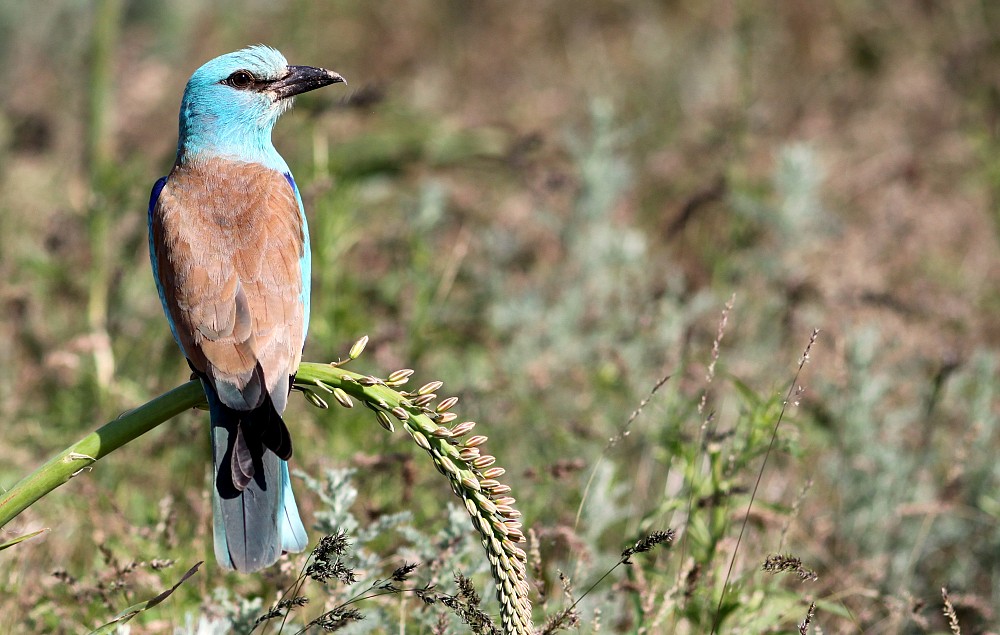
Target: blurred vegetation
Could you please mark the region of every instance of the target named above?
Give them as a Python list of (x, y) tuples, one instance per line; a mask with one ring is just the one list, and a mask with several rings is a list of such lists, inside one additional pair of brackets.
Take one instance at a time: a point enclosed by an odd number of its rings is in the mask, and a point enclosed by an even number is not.
[[(678, 533), (672, 549), (638, 556), (577, 605), (582, 632), (734, 632), (794, 632), (813, 601), (824, 632), (944, 632), (943, 586), (965, 632), (983, 632), (1000, 624), (1000, 401), (996, 392), (1000, 345), (1000, 5), (982, 0), (881, 2), (570, 0), (484, 2), (178, 2), (0, 2), (0, 412), (5, 422), (0, 486), (5, 488), (106, 420), (184, 381), (189, 373), (165, 325), (145, 251), (148, 188), (173, 164), (178, 101), (190, 72), (218, 54), (261, 41), (277, 47), (294, 63), (322, 65), (344, 74), (350, 85), (303, 96), (276, 128), (275, 141), (302, 189), (313, 235), (314, 303), (306, 360), (335, 360), (363, 333), (371, 337), (363, 373), (412, 367), (420, 380), (443, 379), (507, 471), (529, 534), (539, 626), (578, 597), (641, 535), (669, 527)], [(0, 552), (0, 632), (80, 632), (174, 585), (200, 559), (206, 564), (162, 603), (131, 621), (132, 632), (226, 632), (228, 620), (251, 625), (298, 576), (305, 554), (255, 577), (222, 573), (211, 554), (207, 415), (193, 411), (139, 439), (31, 508), (0, 533), (0, 543), (47, 526), (52, 531)], [(493, 613), (487, 562), (443, 481), (400, 435), (385, 434), (365, 413), (316, 411), (294, 398), (287, 415), (296, 443), (297, 494), (313, 539), (346, 528), (354, 535), (358, 573), (367, 581), (419, 559), (413, 579), (455, 594), (454, 571), (470, 576)], [(464, 630), (458, 618), (403, 593), (358, 606), (367, 617), (348, 632)], [(823, 329), (771, 452), (724, 597), (720, 595), (756, 476), (798, 360), (813, 328)], [(818, 580), (762, 572), (765, 557), (794, 554)], [(333, 588), (306, 610), (304, 623), (353, 593)], [(630, 414), (664, 375), (671, 376), (619, 438)], [(713, 354), (723, 306), (735, 294), (719, 355)]]

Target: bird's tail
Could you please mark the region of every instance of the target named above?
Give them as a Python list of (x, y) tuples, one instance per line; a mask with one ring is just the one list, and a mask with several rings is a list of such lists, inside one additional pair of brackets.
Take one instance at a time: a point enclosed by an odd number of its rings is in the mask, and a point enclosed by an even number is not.
[(213, 505), (215, 551), (217, 560), (224, 568), (247, 572), (255, 571), (273, 564), (283, 552), (300, 552), (306, 547), (307, 537), (292, 492), (287, 461), (292, 452), (286, 426), (268, 397), (256, 410), (241, 411), (230, 408), (221, 402), (212, 387), (205, 384), (211, 413), (214, 470)]

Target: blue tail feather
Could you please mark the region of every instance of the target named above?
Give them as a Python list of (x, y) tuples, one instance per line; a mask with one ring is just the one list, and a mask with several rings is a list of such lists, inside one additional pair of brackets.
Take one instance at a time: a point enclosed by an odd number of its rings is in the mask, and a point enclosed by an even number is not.
[(282, 491), (281, 538), (281, 543), (283, 551), (291, 553), (298, 553), (305, 549), (308, 541), (306, 531), (299, 515), (290, 480), (287, 460), (280, 463)]
[(215, 487), (213, 491), (214, 540), (217, 561), (225, 568), (246, 572), (252, 572), (271, 565), (285, 552), (296, 552), (305, 549), (307, 538), (292, 495), (287, 463), (272, 451), (264, 439), (267, 435), (264, 426), (273, 424), (277, 415), (268, 399), (260, 408), (250, 411), (233, 410), (222, 403), (211, 386), (205, 385), (211, 413)]

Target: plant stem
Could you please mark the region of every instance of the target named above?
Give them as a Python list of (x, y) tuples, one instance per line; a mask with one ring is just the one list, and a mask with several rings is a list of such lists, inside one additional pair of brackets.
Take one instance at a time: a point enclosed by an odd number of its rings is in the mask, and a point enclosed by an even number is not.
[(200, 382), (190, 381), (111, 421), (52, 458), (34, 472), (17, 483), (0, 497), (0, 528), (42, 497), (68, 481), (79, 472), (110, 453), (180, 413), (206, 401)]
[(97, 0), (90, 45), (86, 142), (86, 167), (90, 188), (87, 219), (91, 261), (87, 314), (88, 326), (93, 336), (93, 354), (95, 366), (96, 393), (98, 408), (105, 403), (105, 395), (114, 375), (114, 358), (107, 330), (107, 322), (113, 248), (108, 241), (114, 213), (107, 192), (109, 185), (109, 176), (116, 167), (114, 163), (114, 134), (111, 113), (115, 77), (114, 66), (123, 9), (123, 0)]

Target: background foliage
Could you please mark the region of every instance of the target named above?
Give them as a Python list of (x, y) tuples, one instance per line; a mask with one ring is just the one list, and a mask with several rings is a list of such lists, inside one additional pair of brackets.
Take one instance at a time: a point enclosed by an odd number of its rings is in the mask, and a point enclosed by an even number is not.
[[(304, 96), (274, 135), (303, 192), (313, 235), (315, 304), (306, 360), (336, 359), (365, 332), (373, 342), (358, 365), (380, 375), (405, 366), (461, 396), (462, 415), (477, 420), (507, 472), (536, 547), (538, 623), (564, 606), (558, 570), (570, 577), (577, 596), (641, 533), (672, 526), (680, 532), (673, 550), (642, 560), (580, 603), (583, 632), (707, 632), (716, 618), (719, 592), (777, 411), (812, 327), (824, 329), (760, 486), (723, 610), (723, 631), (794, 630), (812, 599), (827, 632), (929, 632), (945, 630), (939, 589), (945, 585), (966, 632), (980, 632), (1000, 621), (997, 356), (1000, 337), (1000, 206), (1000, 5), (982, 0), (874, 2), (509, 1), (505, 2), (172, 2), (98, 0), (0, 4), (0, 410), (4, 423), (0, 486), (8, 486), (100, 423), (186, 379), (188, 372), (165, 326), (148, 268), (145, 207), (150, 185), (173, 163), (179, 98), (190, 72), (215, 55), (261, 41), (277, 47), (294, 63), (324, 65), (345, 75), (351, 85)], [(0, 632), (75, 632), (100, 625), (124, 607), (169, 587), (198, 559), (207, 564), (163, 603), (131, 624), (135, 632), (225, 632), (225, 616), (260, 614), (295, 577), (301, 558), (259, 576), (223, 575), (211, 557), (207, 416), (194, 411), (154, 431), (36, 505), (0, 534), (0, 541), (46, 526), (52, 532), (0, 553)], [(417, 579), (451, 589), (456, 569), (488, 588), (487, 567), (441, 479), (400, 435), (387, 435), (362, 412), (317, 411), (296, 398), (289, 410), (303, 511), (324, 532), (344, 528), (356, 534), (358, 570), (373, 578), (418, 558)], [(406, 594), (366, 606), (370, 617), (352, 629), (433, 632), (441, 617)], [(790, 551), (820, 576), (811, 582), (759, 572), (766, 555)], [(613, 447), (607, 447), (644, 395), (666, 373), (672, 376)], [(705, 379), (724, 306), (735, 294), (712, 382)]]

